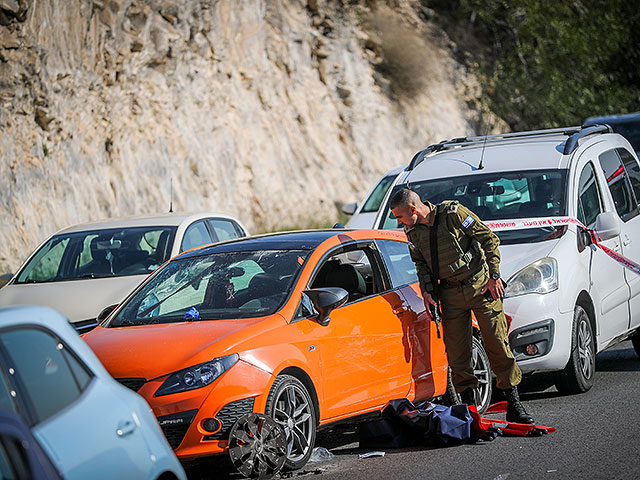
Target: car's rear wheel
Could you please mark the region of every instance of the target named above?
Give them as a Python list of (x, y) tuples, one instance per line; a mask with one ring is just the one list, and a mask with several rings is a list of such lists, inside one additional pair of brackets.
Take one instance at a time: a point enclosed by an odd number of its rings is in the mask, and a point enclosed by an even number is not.
[(577, 305), (574, 310), (574, 314), (572, 330), (572, 343), (570, 356), (568, 364), (562, 371), (554, 373), (554, 379), (557, 390), (563, 394), (572, 394), (586, 392), (592, 387), (594, 381), (595, 367), (595, 341), (589, 317), (586, 312), (581, 306)]
[(491, 402), (493, 383), (489, 359), (483, 344), (480, 338), (473, 336), (472, 345), (472, 364), (474, 373), (478, 380), (478, 386), (475, 393), (477, 410), (481, 414), (485, 413)]
[(269, 394), (266, 405), (266, 414), (272, 418), (284, 429), (287, 439), (287, 457), (284, 468), (290, 470), (299, 469), (307, 463), (312, 453), (316, 435), (316, 419), (315, 408), (311, 396), (305, 386), (296, 378), (290, 375), (281, 375), (276, 378)]

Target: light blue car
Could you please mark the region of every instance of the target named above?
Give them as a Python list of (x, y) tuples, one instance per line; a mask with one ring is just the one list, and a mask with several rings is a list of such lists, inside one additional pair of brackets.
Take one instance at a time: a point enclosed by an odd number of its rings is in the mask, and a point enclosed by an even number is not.
[(184, 470), (169, 446), (149, 406), (143, 398), (113, 380), (90, 349), (60, 313), (47, 307), (15, 306), (0, 309), (0, 408), (16, 411), (24, 418), (35, 436), (66, 479), (138, 479), (187, 480)]

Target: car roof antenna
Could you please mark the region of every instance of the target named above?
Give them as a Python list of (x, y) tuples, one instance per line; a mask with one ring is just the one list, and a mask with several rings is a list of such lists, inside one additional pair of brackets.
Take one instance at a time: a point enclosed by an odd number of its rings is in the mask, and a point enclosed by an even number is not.
[(170, 177), (170, 206), (169, 213), (173, 213), (173, 194), (172, 181), (172, 177)]
[(482, 170), (484, 168), (483, 165), (483, 160), (485, 149), (486, 144), (489, 130), (488, 128), (487, 130), (483, 144), (480, 161), (479, 163), (478, 170)]

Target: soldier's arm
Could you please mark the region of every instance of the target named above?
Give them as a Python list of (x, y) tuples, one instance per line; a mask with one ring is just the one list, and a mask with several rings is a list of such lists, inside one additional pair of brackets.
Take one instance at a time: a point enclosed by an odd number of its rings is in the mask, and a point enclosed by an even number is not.
[(496, 234), (485, 225), (475, 213), (462, 205), (458, 205), (457, 212), (451, 216), (454, 224), (464, 232), (464, 234), (478, 241), (485, 254), (486, 260), (489, 270), (489, 274), (499, 273), (500, 254), (498, 248), (500, 242)]
[(433, 278), (432, 277), (431, 272), (422, 254), (418, 249), (411, 245), (409, 247), (411, 258), (416, 266), (418, 279), (419, 279), (421, 290), (424, 296), (428, 295), (431, 299), (431, 294), (434, 290)]

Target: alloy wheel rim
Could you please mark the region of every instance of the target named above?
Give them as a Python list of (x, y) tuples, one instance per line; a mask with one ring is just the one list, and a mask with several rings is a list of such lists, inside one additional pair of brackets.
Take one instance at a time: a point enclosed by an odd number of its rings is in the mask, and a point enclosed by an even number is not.
[(287, 442), (287, 455), (288, 459), (294, 462), (298, 461), (305, 457), (312, 445), (311, 445), (313, 430), (313, 419), (311, 407), (304, 392), (296, 385), (292, 384), (286, 386), (279, 394), (275, 400), (274, 405), (273, 417), (276, 423), (280, 425), (284, 431)]
[(286, 438), (283, 430), (274, 420), (262, 414), (250, 413), (237, 420), (231, 430), (229, 438), (229, 454), (234, 465), (241, 474), (246, 477), (256, 476), (261, 479), (270, 478), (281, 470), (286, 460)]
[(592, 336), (587, 321), (582, 317), (578, 327), (578, 351), (581, 371), (585, 379), (590, 379), (593, 374), (594, 358), (592, 343)]
[(472, 362), (474, 373), (478, 381), (478, 385), (477, 390), (478, 394), (477, 405), (479, 407), (485, 404), (488, 399), (489, 387), (491, 380), (491, 374), (489, 365), (485, 363), (483, 356), (479, 354), (479, 347), (475, 344), (472, 349)]

